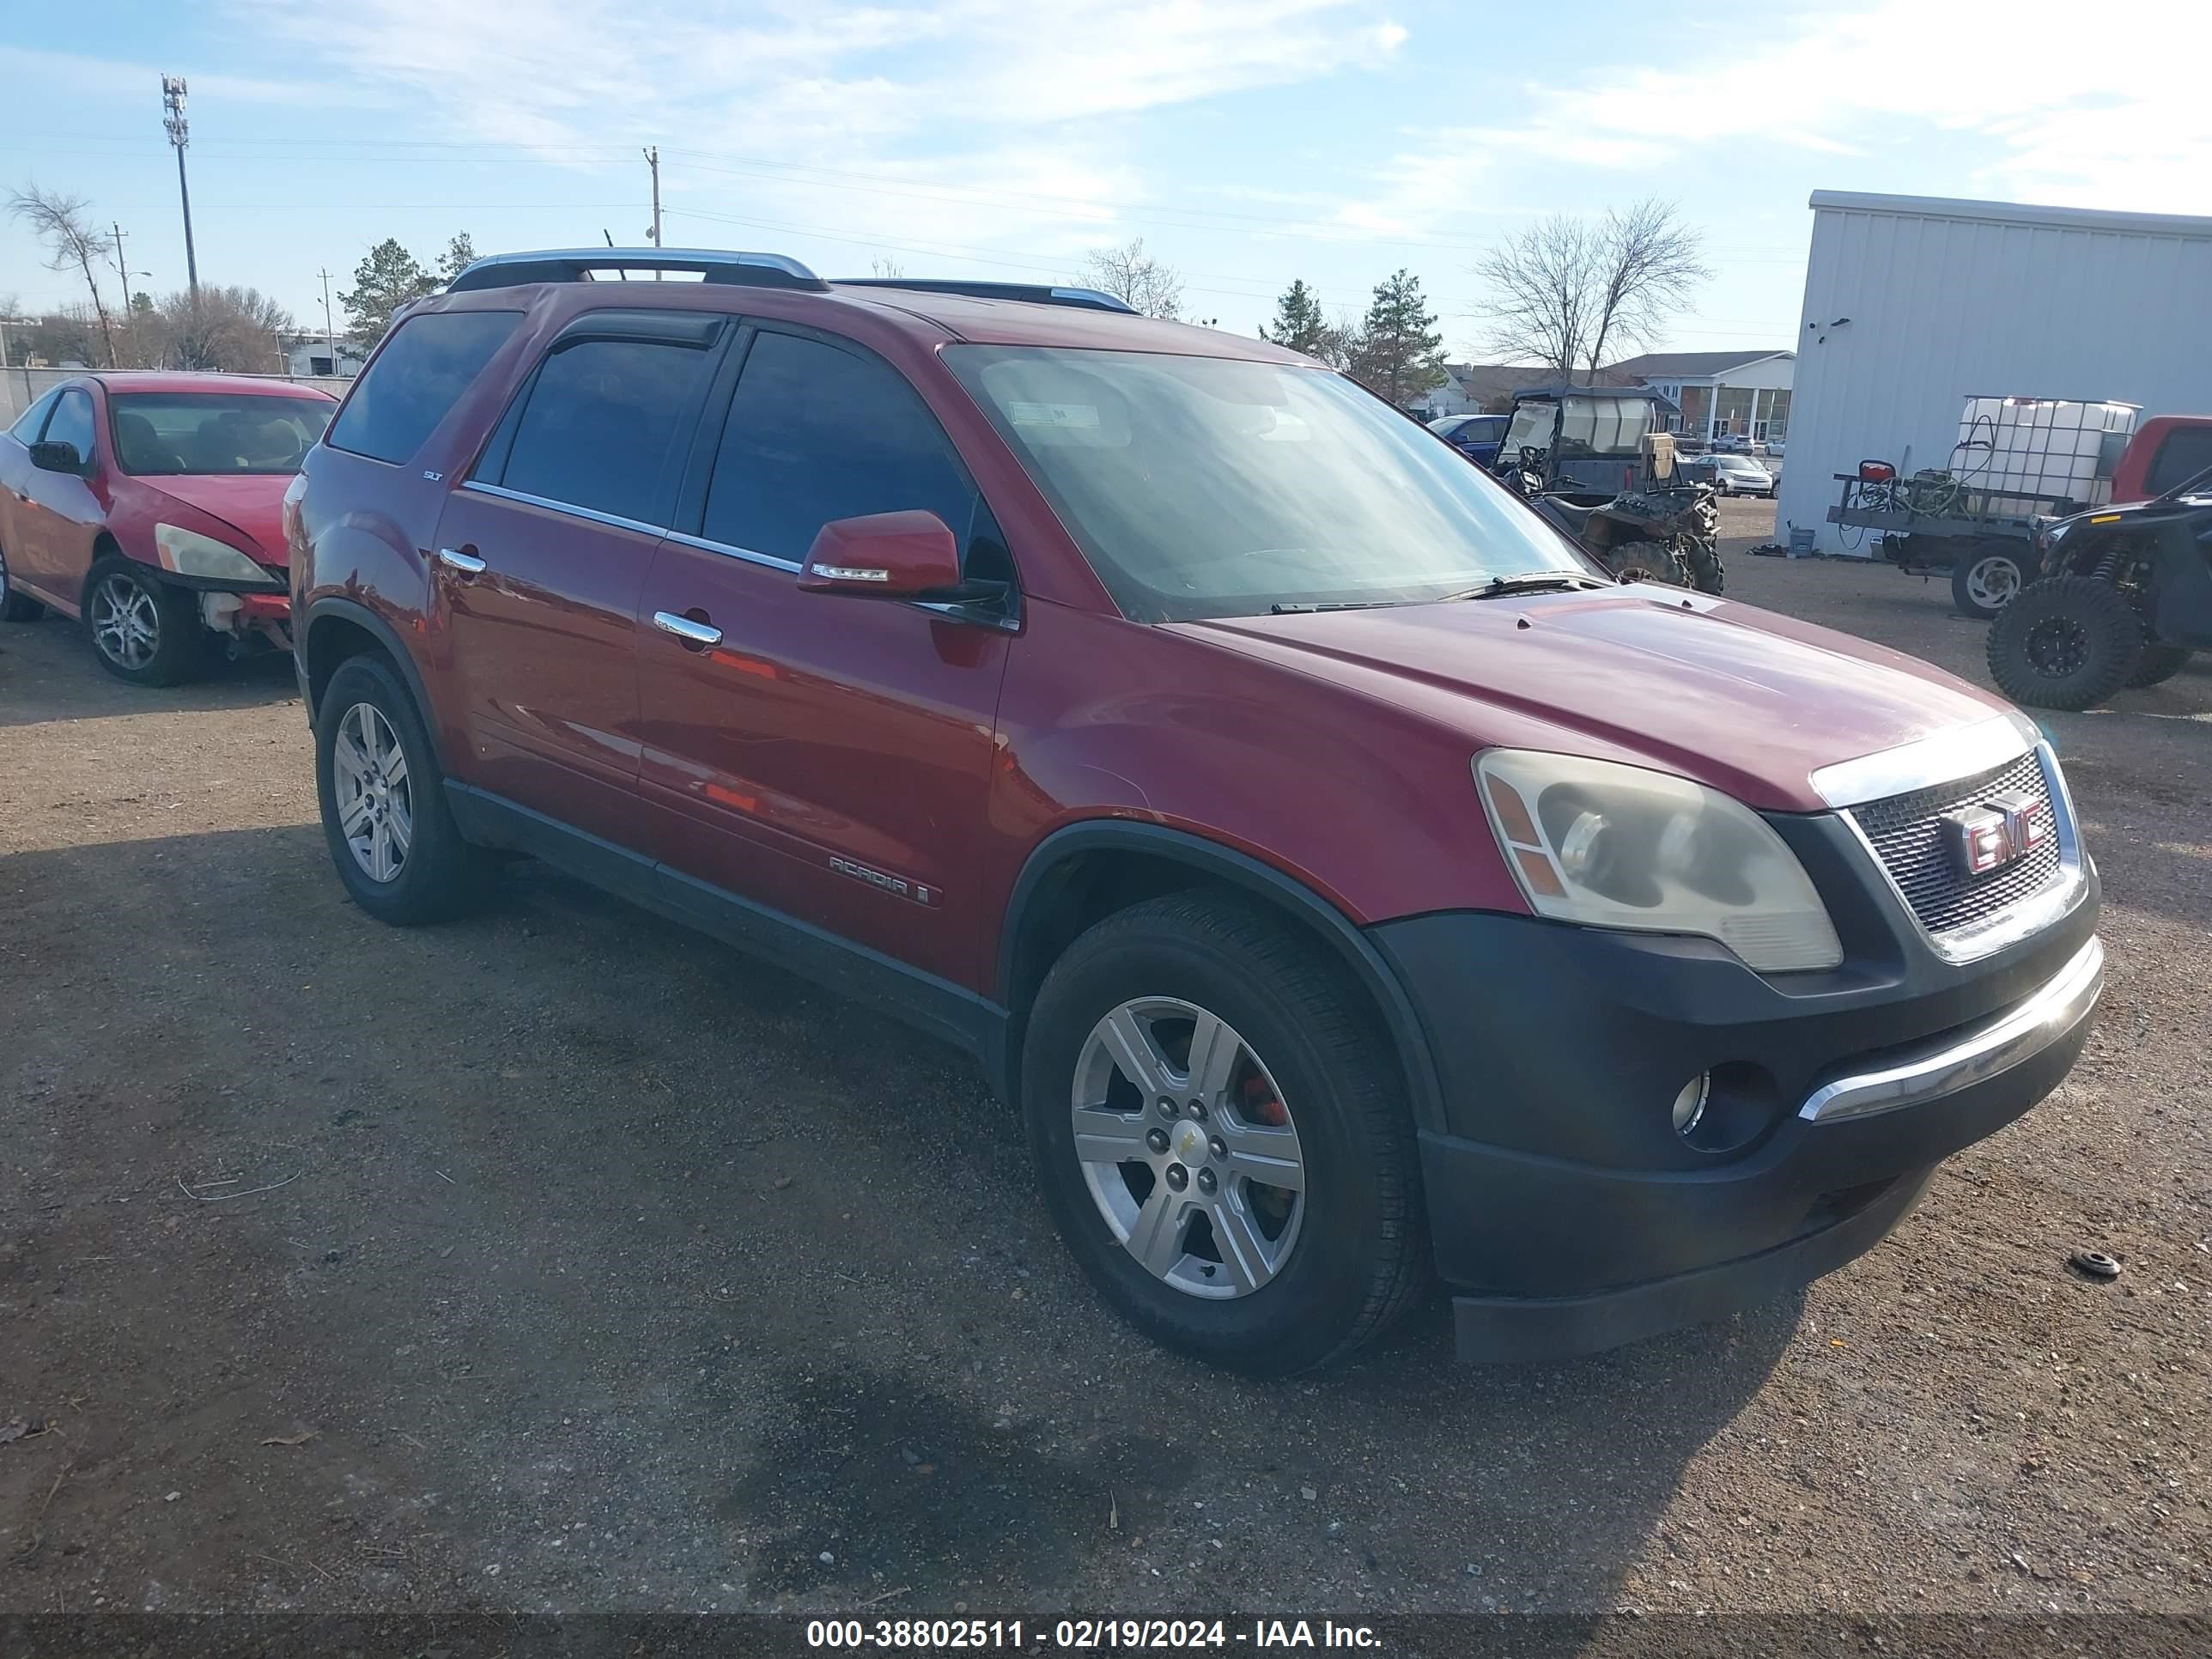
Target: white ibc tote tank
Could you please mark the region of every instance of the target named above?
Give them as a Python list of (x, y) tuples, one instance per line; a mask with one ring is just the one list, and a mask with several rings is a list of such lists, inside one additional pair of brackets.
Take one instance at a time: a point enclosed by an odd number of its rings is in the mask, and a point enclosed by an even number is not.
[(2060, 511), (2058, 498), (2084, 508), (2109, 501), (2113, 466), (2136, 425), (2141, 406), (2120, 402), (1977, 396), (1966, 398), (1949, 471), (1966, 489), (1987, 496), (1982, 510), (1993, 514), (2027, 514)]

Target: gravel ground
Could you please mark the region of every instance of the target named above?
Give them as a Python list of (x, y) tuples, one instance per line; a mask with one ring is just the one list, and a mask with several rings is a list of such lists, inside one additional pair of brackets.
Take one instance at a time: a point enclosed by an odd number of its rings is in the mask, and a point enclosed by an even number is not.
[[(263, 662), (172, 693), (134, 690), (100, 674), (76, 631), (54, 622), (0, 632), (0, 1610), (845, 1607), (872, 1597), (883, 1613), (1815, 1609), (1842, 1613), (2208, 1610), (2208, 1331), (2212, 1317), (2205, 1021), (2212, 979), (2211, 678), (2202, 666), (2095, 714), (2051, 719), (2107, 886), (2110, 982), (2100, 1026), (2073, 1079), (2027, 1119), (1945, 1166), (1925, 1206), (1869, 1257), (1796, 1297), (1725, 1323), (1577, 1363), (1504, 1371), (1456, 1366), (1440, 1301), (1377, 1351), (1318, 1379), (1261, 1386), (1182, 1364), (1129, 1337), (1079, 1280), (1035, 1198), (1016, 1127), (959, 1056), (526, 863), (474, 920), (426, 932), (384, 930), (343, 903), (314, 827), (309, 745), (285, 663)], [(1732, 593), (1899, 645), (1978, 678), (1983, 628), (1949, 616), (1945, 589), (1880, 568), (1742, 557), (1771, 528), (1771, 505), (1729, 503)], [(2064, 1266), (2084, 1246), (2122, 1259), (2117, 1282), (2090, 1283)]]

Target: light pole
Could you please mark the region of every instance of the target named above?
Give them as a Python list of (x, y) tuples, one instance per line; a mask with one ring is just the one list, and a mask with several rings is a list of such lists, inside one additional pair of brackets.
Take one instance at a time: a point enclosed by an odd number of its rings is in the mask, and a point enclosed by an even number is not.
[(189, 141), (188, 123), (185, 117), (186, 82), (182, 76), (162, 76), (162, 88), (165, 112), (164, 125), (177, 156), (190, 292), (195, 308), (198, 301), (197, 264), (193, 241), (185, 152)]

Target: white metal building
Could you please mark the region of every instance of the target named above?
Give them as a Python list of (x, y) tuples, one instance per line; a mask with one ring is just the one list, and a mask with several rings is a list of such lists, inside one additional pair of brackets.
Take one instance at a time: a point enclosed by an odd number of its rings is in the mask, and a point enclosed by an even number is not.
[(1810, 526), (1822, 550), (1851, 552), (1824, 516), (1839, 489), (1833, 477), (1874, 457), (1913, 470), (1948, 465), (1967, 396), (2060, 398), (2139, 404), (2144, 414), (2212, 414), (2212, 218), (1818, 191), (1809, 199), (1814, 213), (1777, 535)]

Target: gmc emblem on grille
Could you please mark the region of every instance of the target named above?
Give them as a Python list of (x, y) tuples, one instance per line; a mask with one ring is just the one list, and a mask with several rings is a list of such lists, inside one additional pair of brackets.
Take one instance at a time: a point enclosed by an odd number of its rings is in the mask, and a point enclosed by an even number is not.
[(2020, 859), (2043, 843), (2052, 826), (2047, 801), (2026, 792), (2010, 792), (1993, 797), (1977, 807), (1942, 814), (1941, 823), (1951, 857), (1960, 872), (1972, 876), (1989, 873)]

